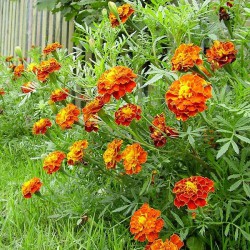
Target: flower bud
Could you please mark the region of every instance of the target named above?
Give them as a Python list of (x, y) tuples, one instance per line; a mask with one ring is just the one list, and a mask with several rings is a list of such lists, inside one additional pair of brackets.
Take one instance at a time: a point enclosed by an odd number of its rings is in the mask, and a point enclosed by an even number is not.
[(111, 1), (109, 1), (108, 4), (109, 9), (111, 13), (113, 13), (118, 20), (119, 20), (119, 15), (117, 7), (115, 3)]
[(16, 46), (15, 48), (15, 52), (17, 55), (18, 56), (21, 58), (23, 58), (22, 51), (20, 46)]
[(102, 15), (105, 16), (107, 15), (107, 9), (105, 8), (103, 9), (102, 10)]

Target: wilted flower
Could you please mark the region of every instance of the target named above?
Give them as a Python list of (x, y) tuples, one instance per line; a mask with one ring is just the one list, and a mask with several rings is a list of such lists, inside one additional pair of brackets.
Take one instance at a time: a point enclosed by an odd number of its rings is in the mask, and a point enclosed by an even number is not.
[(62, 67), (61, 66), (57, 61), (56, 59), (52, 58), (50, 58), (50, 59), (46, 61), (42, 61), (38, 67), (37, 72), (37, 76), (38, 80), (42, 81), (42, 82), (46, 81), (49, 76), (49, 74), (53, 73), (53, 72), (58, 70)]
[(21, 86), (21, 90), (23, 94), (24, 92), (26, 94), (34, 91), (35, 90), (35, 86), (36, 84), (32, 82), (27, 82), (25, 83)]
[(50, 120), (46, 118), (43, 118), (38, 121), (34, 123), (32, 130), (33, 134), (45, 134), (48, 128), (52, 126), (52, 124)]
[(227, 64), (234, 62), (236, 59), (237, 50), (235, 50), (234, 44), (231, 42), (226, 42), (214, 41), (214, 43), (212, 47), (206, 51), (206, 55), (208, 59), (208, 63), (209, 62), (212, 64), (212, 68), (215, 69), (220, 68)]
[(198, 46), (191, 44), (181, 44), (176, 50), (173, 57), (171, 61), (172, 63), (172, 70), (185, 71), (187, 71), (192, 68), (196, 65), (200, 65), (204, 62), (200, 58), (199, 54), (202, 49)]
[(136, 105), (132, 104), (127, 104), (117, 110), (115, 113), (115, 121), (118, 125), (129, 126), (133, 119), (140, 120), (141, 118), (141, 113), (142, 111), (140, 107)]
[(211, 85), (202, 78), (196, 75), (189, 74), (183, 75), (180, 79), (173, 82), (169, 89), (166, 93), (166, 102), (170, 110), (175, 114), (178, 119), (185, 121), (190, 117), (194, 116), (198, 113), (204, 111), (207, 107), (205, 104), (207, 100), (212, 96), (211, 91), (212, 90)]
[(164, 223), (163, 219), (159, 218), (161, 214), (161, 211), (151, 208), (147, 203), (143, 204), (140, 209), (139, 209), (132, 215), (130, 223), (130, 232), (135, 235), (134, 239), (143, 242), (147, 240), (150, 242), (152, 242), (158, 238), (159, 233), (162, 229), (164, 225)]
[(103, 73), (98, 81), (97, 85), (99, 94), (107, 96), (106, 98), (111, 96), (112, 94), (117, 100), (119, 99), (129, 92), (130, 93), (135, 88), (136, 84), (133, 79), (137, 77), (133, 72), (131, 69), (124, 66), (116, 66), (107, 71)]
[(164, 243), (162, 240), (163, 239), (158, 239), (153, 242), (148, 244), (145, 248), (145, 250), (179, 250), (184, 244), (181, 240), (179, 236), (175, 234), (174, 234), (169, 238), (171, 239), (166, 239)]
[(31, 198), (32, 194), (36, 193), (37, 191), (38, 193), (42, 185), (42, 183), (39, 178), (35, 177), (30, 180), (26, 182), (22, 185), (22, 194), (24, 197), (25, 198)]
[(197, 208), (198, 207), (202, 207), (206, 205), (207, 205), (207, 203), (206, 199), (208, 195), (209, 192), (214, 192), (214, 182), (206, 177), (198, 176), (191, 176), (193, 177), (186, 178), (181, 180), (175, 184), (173, 191), (176, 195), (174, 202), (174, 205), (178, 207), (179, 208), (186, 205), (189, 207), (187, 208), (192, 210)]
[(54, 102), (57, 102), (65, 100), (67, 98), (69, 91), (68, 89), (64, 88), (62, 89), (58, 89), (54, 90), (51, 94), (50, 99), (51, 100)]
[[(132, 8), (130, 4), (125, 4), (117, 8), (117, 12), (116, 10), (112, 10), (109, 15), (110, 23), (111, 21), (111, 26), (114, 27), (119, 26), (119, 20), (117, 19), (118, 15), (122, 23), (125, 23), (130, 16), (134, 13), (134, 9)], [(116, 12), (118, 13), (113, 13)]]
[(120, 149), (123, 142), (124, 141), (119, 139), (115, 139), (110, 143), (108, 144), (107, 149), (104, 153), (103, 156), (104, 161), (107, 169), (114, 169), (116, 165), (116, 163), (120, 161), (121, 160), (121, 156)]
[(141, 164), (145, 163), (147, 160), (147, 152), (141, 147), (139, 143), (135, 143), (131, 145), (128, 145), (122, 153), (121, 156), (126, 173), (127, 174), (136, 174), (140, 172), (142, 167)]
[(82, 151), (88, 147), (88, 142), (85, 140), (79, 140), (81, 141), (76, 141), (70, 148), (69, 147), (70, 151), (67, 155), (67, 163), (70, 165), (74, 165), (82, 160), (84, 155), (84, 151)]
[(5, 94), (5, 92), (3, 88), (0, 88), (0, 94), (1, 96)]
[(67, 129), (71, 128), (73, 124), (79, 120), (78, 117), (80, 113), (80, 110), (75, 105), (70, 103), (71, 104), (67, 104), (67, 106), (61, 109), (56, 116), (56, 123), (63, 129)]
[(46, 54), (48, 54), (52, 52), (57, 50), (58, 48), (62, 48), (62, 45), (57, 42), (51, 44), (49, 44), (43, 49), (43, 53)]
[(62, 163), (66, 156), (63, 152), (59, 151), (55, 151), (51, 153), (44, 159), (43, 166), (43, 168), (46, 172), (47, 174), (51, 174), (58, 171), (60, 168)]
[(7, 56), (5, 60), (7, 62), (11, 62), (13, 58), (13, 56)]
[(21, 76), (24, 71), (24, 65), (22, 64), (19, 65), (14, 68), (14, 75), (16, 78)]

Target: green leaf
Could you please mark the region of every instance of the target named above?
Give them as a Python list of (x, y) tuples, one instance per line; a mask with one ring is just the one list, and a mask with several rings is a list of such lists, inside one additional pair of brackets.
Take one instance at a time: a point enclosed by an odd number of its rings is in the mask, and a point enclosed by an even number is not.
[(54, 8), (55, 8), (57, 0), (37, 0), (37, 6), (38, 10), (42, 10), (46, 9), (51, 10)]
[(192, 236), (193, 237), (188, 238), (187, 241), (187, 245), (190, 250), (204, 250), (205, 248), (204, 249), (204, 244), (203, 242), (200, 238)]
[(224, 234), (226, 237), (228, 235), (230, 227), (230, 224), (228, 224), (225, 229)]
[(229, 216), (231, 213), (231, 202), (230, 200), (226, 207), (226, 221), (228, 221), (229, 217)]
[(235, 174), (228, 176), (227, 180), (228, 178), (228, 180), (238, 178), (242, 175), (240, 174)]
[(184, 227), (184, 224), (180, 217), (175, 213), (172, 211), (171, 212), (171, 213), (174, 217), (178, 224), (182, 227)]
[(250, 144), (250, 139), (247, 138), (243, 136), (236, 134), (234, 135), (237, 137), (241, 140), (245, 142)]
[(161, 74), (157, 74), (154, 76), (149, 80), (142, 86), (139, 88), (143, 88), (156, 82), (162, 78), (164, 76)]
[(250, 241), (250, 234), (241, 229), (241, 232), (244, 237), (249, 241)]
[(119, 212), (124, 210), (131, 205), (126, 205), (121, 207), (120, 207), (112, 211), (113, 212)]
[(237, 144), (232, 140), (231, 142), (231, 146), (232, 145), (234, 150), (236, 154), (239, 154), (239, 148)]
[(147, 190), (149, 186), (151, 181), (151, 178), (147, 179), (146, 179), (140, 192), (139, 195), (140, 197), (143, 193), (144, 195), (144, 193), (146, 190), (146, 188)]
[(235, 237), (234, 235), (235, 241), (237, 241), (239, 233), (239, 229), (237, 227), (235, 231)]
[(222, 155), (226, 153), (231, 143), (230, 142), (226, 142), (228, 143), (224, 144), (218, 152), (216, 158), (219, 159)]
[(243, 182), (243, 188), (247, 196), (250, 197), (250, 187), (247, 183)]
[(242, 181), (243, 180), (239, 180), (232, 185), (231, 186), (229, 189), (229, 191), (234, 191), (235, 190), (241, 185)]

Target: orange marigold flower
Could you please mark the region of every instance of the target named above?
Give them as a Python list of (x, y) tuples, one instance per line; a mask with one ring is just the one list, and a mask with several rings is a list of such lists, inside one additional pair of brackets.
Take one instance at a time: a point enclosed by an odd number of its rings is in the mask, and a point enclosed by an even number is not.
[(5, 93), (4, 89), (2, 88), (0, 88), (0, 95), (4, 95)]
[(37, 72), (39, 65), (36, 63), (30, 63), (27, 68), (27, 71), (31, 71), (35, 73)]
[(76, 123), (79, 119), (78, 117), (80, 113), (80, 110), (75, 105), (70, 103), (71, 104), (67, 104), (67, 106), (61, 109), (56, 116), (56, 123), (63, 129), (67, 129), (71, 128), (75, 121)]
[(22, 64), (19, 65), (14, 68), (14, 76), (16, 77), (20, 77), (24, 71), (24, 65)]
[(154, 142), (154, 144), (156, 147), (160, 147), (165, 145), (167, 140), (166, 136), (173, 137), (178, 137), (179, 134), (178, 133), (175, 129), (168, 126), (166, 126), (165, 117), (163, 113), (159, 115), (156, 115), (153, 120), (152, 123), (154, 126), (150, 126), (149, 128), (151, 133), (151, 135), (150, 135)]
[(13, 58), (13, 56), (7, 56), (5, 60), (7, 62), (11, 62)]
[(38, 80), (42, 81), (42, 82), (46, 81), (49, 76), (49, 74), (53, 73), (53, 72), (58, 70), (62, 67), (61, 66), (57, 61), (56, 59), (52, 58), (50, 58), (50, 59), (46, 61), (42, 61), (38, 67), (37, 70), (37, 76)]
[(167, 92), (165, 98), (169, 109), (175, 114), (178, 119), (185, 121), (191, 116), (195, 116), (198, 112), (203, 112), (207, 107), (205, 104), (207, 100), (212, 96), (211, 89), (212, 91), (211, 85), (202, 78), (197, 75), (188, 74), (183, 76), (178, 80), (174, 81)]
[(214, 43), (212, 47), (206, 51), (206, 55), (208, 59), (208, 63), (209, 61), (212, 65), (212, 68), (215, 69), (220, 68), (227, 64), (234, 62), (236, 59), (237, 50), (235, 50), (235, 47), (233, 43), (231, 42), (226, 42), (214, 41)]
[(88, 119), (87, 121), (85, 117), (84, 119), (85, 121), (84, 125), (85, 127), (85, 131), (90, 132), (95, 131), (93, 132), (97, 132), (99, 128), (98, 125), (98, 117), (97, 113), (96, 115), (91, 114), (88, 118)]
[(48, 157), (44, 159), (43, 165), (43, 169), (45, 170), (47, 174), (51, 174), (58, 171), (60, 168), (62, 163), (66, 156), (63, 152), (59, 151), (55, 151), (46, 156)]
[[(125, 4), (117, 8), (118, 14), (120, 19), (122, 23), (125, 23), (130, 16), (134, 13), (134, 9), (132, 8), (130, 4)], [(111, 12), (109, 15), (110, 23), (111, 21), (111, 26), (114, 27), (119, 26), (120, 23), (119, 22), (116, 17), (114, 13)]]
[(115, 113), (115, 121), (118, 125), (129, 126), (133, 119), (140, 120), (141, 118), (141, 113), (142, 111), (140, 107), (136, 105), (132, 104), (127, 104), (117, 110)]
[(43, 118), (38, 121), (34, 123), (33, 128), (32, 130), (33, 134), (45, 134), (47, 130), (47, 128), (52, 126), (52, 124), (50, 120), (46, 118)]
[(123, 142), (124, 141), (119, 139), (115, 139), (110, 143), (108, 144), (107, 149), (104, 153), (103, 156), (104, 161), (107, 169), (114, 169), (116, 165), (116, 163), (120, 161), (121, 160), (121, 156), (120, 149)]
[(211, 180), (205, 177), (197, 176), (191, 176), (193, 177), (186, 178), (181, 180), (175, 184), (173, 191), (176, 195), (174, 202), (175, 203), (173, 204), (179, 208), (186, 205), (189, 207), (187, 208), (192, 210), (197, 208), (198, 207), (202, 207), (206, 205), (207, 205), (207, 203), (206, 199), (208, 195), (209, 192), (214, 192), (214, 182)]
[(179, 250), (184, 244), (181, 240), (179, 236), (175, 234), (174, 234), (169, 238), (171, 239), (166, 239), (164, 243), (162, 240), (163, 239), (158, 239), (153, 242), (148, 244), (145, 249), (146, 250)]
[(35, 88), (36, 84), (32, 82), (26, 82), (28, 83), (24, 83), (21, 87), (21, 89), (22, 93), (28, 94), (26, 93), (34, 92), (35, 90)]
[(159, 233), (162, 229), (164, 225), (164, 223), (163, 219), (159, 218), (161, 214), (161, 211), (151, 208), (147, 203), (143, 204), (140, 209), (139, 209), (132, 215), (130, 223), (130, 232), (135, 235), (134, 239), (143, 242), (147, 240), (150, 242), (152, 242), (158, 238)]
[(68, 89), (64, 88), (62, 89), (58, 89), (54, 90), (51, 94), (50, 99), (51, 100), (54, 102), (57, 102), (65, 100), (67, 98), (69, 91)]
[(82, 160), (84, 155), (84, 151), (82, 151), (88, 147), (88, 142), (85, 140), (79, 140), (81, 141), (76, 141), (70, 148), (69, 147), (70, 151), (67, 155), (67, 163), (70, 165), (74, 165)]
[(137, 76), (131, 69), (124, 66), (116, 66), (107, 71), (103, 73), (98, 81), (97, 85), (99, 94), (109, 96), (113, 95), (117, 100), (124, 96), (127, 92), (131, 93), (134, 88), (135, 88), (136, 84), (133, 79), (137, 77)]
[(141, 147), (139, 143), (135, 143), (131, 145), (128, 145), (122, 153), (121, 155), (126, 173), (127, 174), (136, 174), (140, 172), (142, 167), (141, 164), (145, 163), (147, 160), (147, 152)]
[(32, 194), (36, 193), (37, 191), (38, 193), (42, 185), (42, 183), (39, 178), (35, 177), (30, 180), (26, 182), (22, 185), (22, 194), (24, 197), (25, 198), (31, 198)]
[(173, 57), (171, 61), (172, 63), (172, 70), (185, 71), (187, 71), (192, 68), (196, 65), (199, 65), (203, 63), (202, 59), (200, 59), (199, 54), (202, 49), (198, 46), (191, 44), (181, 44), (176, 50)]
[(43, 53), (46, 54), (48, 54), (52, 52), (57, 50), (58, 48), (62, 48), (62, 45), (57, 42), (51, 44), (49, 44), (43, 49)]

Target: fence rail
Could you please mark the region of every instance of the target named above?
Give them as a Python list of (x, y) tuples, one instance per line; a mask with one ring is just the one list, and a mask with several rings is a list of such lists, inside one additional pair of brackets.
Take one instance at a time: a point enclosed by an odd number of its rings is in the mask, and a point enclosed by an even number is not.
[(6, 56), (13, 55), (15, 46), (20, 46), (25, 53), (30, 49), (32, 45), (44, 47), (47, 43), (51, 43), (57, 41), (61, 43), (64, 48), (68, 48), (70, 53), (72, 51), (73, 43), (71, 42), (71, 38), (74, 31), (73, 21), (69, 22), (64, 21), (64, 20), (60, 13), (53, 14), (48, 11), (38, 11), (35, 5), (36, 0), (0, 0), (0, 55)]

